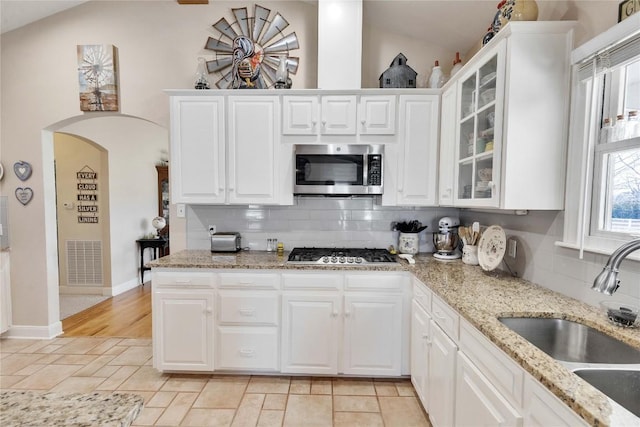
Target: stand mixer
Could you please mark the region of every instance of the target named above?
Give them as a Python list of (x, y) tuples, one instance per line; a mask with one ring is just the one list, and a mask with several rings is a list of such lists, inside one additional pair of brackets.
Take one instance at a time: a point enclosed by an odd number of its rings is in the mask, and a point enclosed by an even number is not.
[(458, 249), (459, 243), (458, 229), (460, 222), (458, 218), (444, 217), (439, 220), (438, 227), (438, 232), (433, 232), (433, 240), (434, 246), (437, 252), (433, 254), (434, 258), (441, 260), (453, 260), (461, 258), (461, 254)]

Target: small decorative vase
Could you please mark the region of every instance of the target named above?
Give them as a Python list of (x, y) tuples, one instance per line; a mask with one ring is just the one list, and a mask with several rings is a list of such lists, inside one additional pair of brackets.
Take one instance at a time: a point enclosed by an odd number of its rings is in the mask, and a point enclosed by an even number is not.
[(535, 0), (506, 0), (501, 9), (502, 12), (500, 20), (502, 26), (506, 25), (509, 21), (535, 21), (538, 17), (538, 7)]
[(462, 255), (462, 259), (463, 263), (470, 265), (479, 265), (478, 254), (478, 246), (473, 245), (464, 245), (462, 250), (463, 254)]
[(399, 252), (405, 254), (417, 254), (419, 250), (419, 233), (402, 233), (401, 231), (399, 238)]

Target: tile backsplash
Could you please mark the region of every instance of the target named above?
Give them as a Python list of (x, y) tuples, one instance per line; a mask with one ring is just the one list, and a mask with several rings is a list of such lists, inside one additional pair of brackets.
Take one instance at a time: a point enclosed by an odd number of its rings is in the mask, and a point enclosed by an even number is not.
[(315, 197), (297, 196), (294, 206), (189, 206), (187, 210), (187, 248), (192, 249), (210, 249), (208, 225), (215, 225), (218, 231), (236, 231), (242, 234), (242, 246), (255, 250), (266, 250), (266, 241), (270, 238), (276, 238), (285, 245), (286, 250), (301, 246), (330, 247), (367, 247), (386, 248), (390, 245), (397, 246), (398, 232), (392, 230), (392, 222), (416, 220), (429, 227), (420, 234), (420, 252), (433, 252), (431, 232), (437, 229), (437, 224), (440, 217), (458, 215), (458, 209), (446, 208), (386, 207), (378, 205), (375, 197)]

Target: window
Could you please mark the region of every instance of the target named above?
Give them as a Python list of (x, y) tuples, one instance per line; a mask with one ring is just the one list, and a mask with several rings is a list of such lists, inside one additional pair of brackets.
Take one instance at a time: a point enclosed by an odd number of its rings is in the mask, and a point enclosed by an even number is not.
[[(574, 66), (570, 130), (567, 160), (567, 172), (563, 240), (558, 245), (597, 253), (610, 254), (622, 244), (640, 234), (640, 33), (636, 22), (623, 21), (573, 51), (572, 58)], [(640, 259), (635, 255), (630, 258)]]
[(638, 115), (640, 111), (640, 58), (628, 64), (613, 68), (602, 73), (601, 80), (602, 105), (598, 118), (601, 126), (594, 152), (594, 175), (590, 234), (604, 236), (611, 234), (640, 233), (640, 123)]

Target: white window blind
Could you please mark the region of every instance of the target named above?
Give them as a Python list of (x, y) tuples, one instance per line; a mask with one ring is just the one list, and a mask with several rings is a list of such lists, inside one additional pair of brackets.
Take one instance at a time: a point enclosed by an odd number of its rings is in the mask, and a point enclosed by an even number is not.
[(593, 77), (595, 72), (596, 75), (603, 73), (609, 69), (624, 65), (631, 60), (640, 56), (640, 32), (626, 39), (620, 41), (583, 60), (578, 66), (578, 77), (579, 81), (583, 81)]

